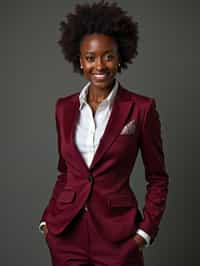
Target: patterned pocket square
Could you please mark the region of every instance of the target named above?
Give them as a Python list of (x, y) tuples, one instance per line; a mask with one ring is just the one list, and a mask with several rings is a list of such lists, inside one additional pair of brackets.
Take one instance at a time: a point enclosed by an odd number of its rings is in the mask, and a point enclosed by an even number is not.
[(120, 135), (129, 135), (134, 134), (135, 128), (135, 120), (132, 120), (124, 126), (120, 133)]

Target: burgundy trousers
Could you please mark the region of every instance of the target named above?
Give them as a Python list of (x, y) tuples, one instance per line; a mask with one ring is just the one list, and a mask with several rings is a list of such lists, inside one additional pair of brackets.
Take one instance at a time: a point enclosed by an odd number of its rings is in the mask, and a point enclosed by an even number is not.
[(101, 232), (98, 232), (94, 226), (91, 214), (89, 210), (82, 209), (78, 215), (74, 219), (68, 227), (66, 231), (59, 235), (53, 235), (49, 231), (45, 239), (48, 246), (51, 258), (52, 266), (78, 266), (82, 265), (107, 266), (144, 266), (143, 252), (139, 250), (138, 246), (134, 240), (132, 236), (124, 242), (116, 243), (112, 243), (105, 239), (101, 234)]

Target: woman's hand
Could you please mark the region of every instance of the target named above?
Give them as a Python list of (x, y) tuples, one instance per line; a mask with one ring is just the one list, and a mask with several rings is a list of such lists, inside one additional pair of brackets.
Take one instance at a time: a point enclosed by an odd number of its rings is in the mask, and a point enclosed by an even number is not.
[(144, 246), (145, 246), (146, 242), (144, 238), (137, 234), (135, 234), (133, 238), (134, 238), (134, 240), (138, 246), (140, 251), (143, 250)]
[(42, 226), (41, 229), (43, 230), (44, 234), (45, 238), (46, 237), (48, 232), (48, 228), (46, 224)]

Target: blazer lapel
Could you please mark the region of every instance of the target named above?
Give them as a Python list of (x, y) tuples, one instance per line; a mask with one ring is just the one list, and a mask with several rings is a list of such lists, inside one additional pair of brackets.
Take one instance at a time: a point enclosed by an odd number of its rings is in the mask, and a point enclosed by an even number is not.
[(79, 94), (77, 94), (70, 105), (69, 104), (69, 109), (65, 110), (66, 124), (65, 130), (67, 131), (66, 135), (69, 140), (69, 148), (72, 149), (73, 158), (77, 163), (78, 166), (80, 170), (83, 174), (87, 175), (89, 174), (89, 170), (87, 165), (79, 150), (75, 143), (75, 134), (76, 126), (78, 122), (79, 116)]
[(80, 170), (88, 174), (95, 166), (103, 156), (106, 151), (110, 146), (119, 134), (125, 123), (128, 117), (130, 111), (133, 106), (133, 104), (119, 83), (119, 87), (113, 103), (112, 111), (103, 135), (101, 139), (92, 161), (92, 162), (89, 168), (77, 147), (74, 139), (75, 135), (76, 125), (78, 121), (79, 115), (79, 98), (77, 94), (75, 100), (71, 106), (69, 114), (70, 114), (70, 125), (71, 125), (69, 134), (70, 138), (70, 143), (72, 146), (74, 152), (76, 153), (77, 165), (79, 165)]
[(119, 135), (122, 128), (128, 117), (129, 113), (130, 110), (133, 105), (129, 98), (125, 94), (123, 89), (120, 85), (115, 99), (113, 103), (112, 111), (103, 135), (101, 139), (91, 164), (90, 169), (93, 169), (101, 159), (106, 151), (111, 145), (115, 140), (115, 138)]

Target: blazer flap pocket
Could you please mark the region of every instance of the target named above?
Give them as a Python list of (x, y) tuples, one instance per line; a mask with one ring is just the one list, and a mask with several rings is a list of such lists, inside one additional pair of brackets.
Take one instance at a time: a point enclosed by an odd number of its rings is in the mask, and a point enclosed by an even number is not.
[(70, 203), (74, 201), (76, 192), (72, 190), (66, 190), (62, 192), (61, 193), (58, 197), (57, 201), (61, 203)]
[(137, 202), (135, 198), (133, 196), (125, 194), (126, 195), (119, 195), (110, 197), (108, 201), (109, 207), (113, 208), (114, 207), (135, 207), (137, 206)]

